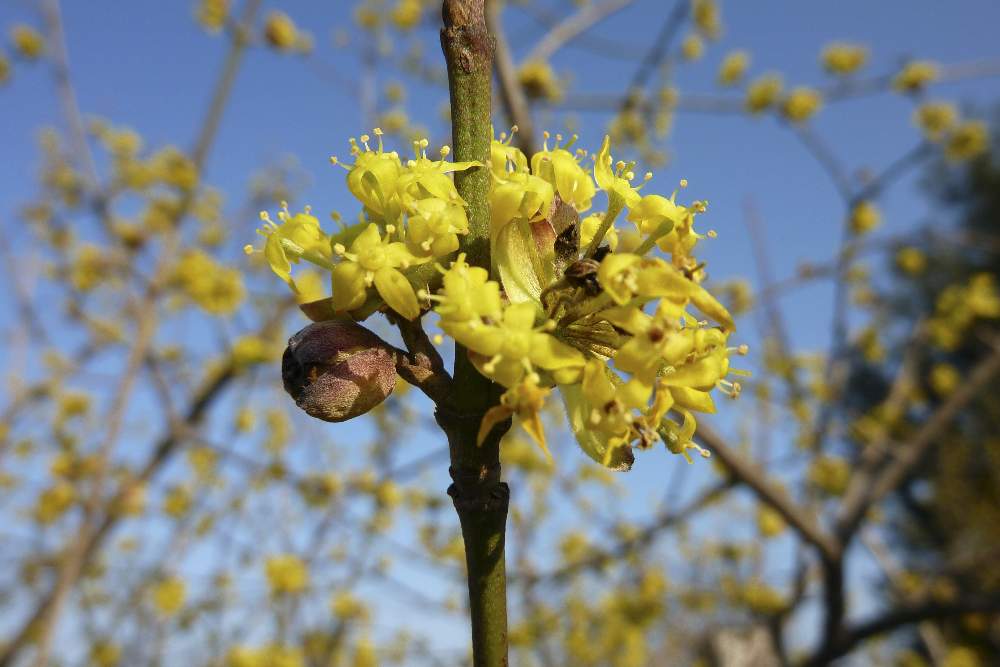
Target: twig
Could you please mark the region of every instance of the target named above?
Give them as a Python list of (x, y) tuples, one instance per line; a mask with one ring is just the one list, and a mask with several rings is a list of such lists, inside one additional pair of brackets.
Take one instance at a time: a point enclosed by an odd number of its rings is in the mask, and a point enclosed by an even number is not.
[(519, 129), (512, 139), (518, 147), (529, 157), (537, 150), (537, 145), (531, 111), (523, 88), (518, 78), (517, 70), (503, 28), (501, 13), (501, 2), (489, 2), (487, 6), (486, 20), (488, 29), (495, 37), (494, 69), (499, 87), (500, 98), (506, 113), (512, 124)]
[(840, 557), (841, 548), (836, 539), (824, 532), (818, 524), (781, 489), (771, 482), (764, 471), (738, 454), (713, 430), (707, 426), (699, 424), (696, 435), (735, 479), (752, 490), (759, 500), (773, 509), (807, 542), (814, 546), (824, 558), (834, 560)]
[(625, 555), (643, 547), (650, 545), (661, 532), (689, 518), (694, 514), (709, 507), (734, 486), (734, 481), (730, 479), (713, 485), (679, 508), (663, 513), (648, 525), (615, 544), (611, 549), (605, 549), (551, 571), (542, 573), (525, 572), (512, 575), (511, 579), (515, 581), (526, 581), (531, 583), (552, 584), (564, 583), (581, 571), (597, 568), (607, 563), (618, 561)]
[(547, 61), (562, 47), (602, 20), (624, 9), (635, 0), (606, 0), (601, 3), (586, 4), (580, 9), (551, 28), (535, 46), (524, 59), (526, 62), (541, 61)]
[(668, 54), (674, 40), (678, 34), (690, 9), (690, 0), (678, 0), (673, 8), (668, 14), (653, 42), (651, 47), (642, 60), (618, 105), (619, 112), (623, 112), (633, 109), (637, 103), (638, 93), (643, 90), (656, 69)]
[(849, 505), (845, 503), (838, 522), (838, 532), (843, 535), (849, 535), (853, 533), (869, 509), (910, 477), (959, 413), (1000, 373), (1000, 347), (995, 346), (992, 354), (979, 362), (959, 389), (941, 405), (909, 443), (892, 448), (896, 453), (895, 457), (873, 481), (867, 492), (854, 498)]
[(391, 317), (399, 330), (407, 350), (396, 350), (396, 371), (404, 380), (418, 388), (437, 404), (444, 404), (451, 394), (453, 382), (440, 355), (428, 337), (419, 320), (411, 321), (401, 317)]

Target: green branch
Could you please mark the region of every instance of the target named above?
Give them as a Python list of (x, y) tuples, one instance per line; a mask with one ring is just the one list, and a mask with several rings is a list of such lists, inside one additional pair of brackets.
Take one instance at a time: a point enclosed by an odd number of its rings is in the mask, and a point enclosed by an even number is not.
[[(436, 418), (448, 437), (453, 484), (448, 488), (461, 523), (468, 574), (474, 662), (475, 667), (507, 666), (507, 628), (504, 547), (509, 490), (500, 480), (499, 441), (506, 428), (495, 429), (481, 446), (476, 445), (478, 429), (484, 413), (498, 401), (499, 388), (476, 370), (462, 347), (456, 349), (453, 391), (447, 403), (438, 405)], [(491, 83), (494, 41), (486, 26), (484, 0), (444, 0), (441, 41), (448, 71), (454, 156), (455, 161), (477, 161), (488, 165), (491, 137)], [(490, 175), (486, 166), (455, 173), (456, 188), (468, 205), (469, 233), (463, 238), (461, 248), (470, 264), (490, 269), (490, 218), (488, 202)]]

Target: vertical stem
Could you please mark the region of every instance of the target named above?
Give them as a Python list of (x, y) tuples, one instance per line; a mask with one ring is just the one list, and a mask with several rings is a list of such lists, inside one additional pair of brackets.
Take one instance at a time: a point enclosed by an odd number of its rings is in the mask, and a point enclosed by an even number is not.
[[(467, 563), (474, 663), (476, 667), (507, 666), (507, 629), (504, 548), (509, 489), (500, 479), (499, 440), (506, 428), (497, 428), (480, 447), (476, 441), (483, 414), (498, 401), (499, 389), (473, 367), (462, 347), (456, 349), (453, 391), (448, 402), (439, 406), (435, 417), (448, 437), (453, 484), (448, 488), (461, 523)], [(485, 0), (444, 0), (441, 42), (448, 70), (454, 154), (454, 160), (488, 163), (491, 138), (491, 83), (494, 43), (485, 23)], [(486, 167), (455, 173), (456, 188), (468, 205), (469, 233), (463, 238), (461, 248), (469, 264), (490, 269), (488, 192), (491, 178)]]

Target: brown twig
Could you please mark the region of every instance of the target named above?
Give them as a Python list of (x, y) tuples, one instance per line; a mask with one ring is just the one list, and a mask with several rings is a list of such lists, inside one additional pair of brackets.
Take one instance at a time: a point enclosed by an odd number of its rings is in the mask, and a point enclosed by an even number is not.
[(840, 558), (841, 548), (836, 539), (822, 530), (818, 523), (791, 499), (785, 491), (771, 482), (764, 471), (729, 447), (722, 437), (709, 427), (700, 423), (696, 435), (735, 479), (752, 490), (759, 500), (776, 511), (788, 525), (792, 528), (807, 542), (815, 547), (825, 559), (835, 560)]
[(513, 138), (514, 143), (529, 157), (538, 149), (531, 112), (523, 87), (519, 81), (516, 67), (503, 28), (500, 2), (489, 2), (486, 11), (487, 27), (495, 38), (494, 68), (499, 86), (500, 98), (510, 122), (518, 129)]

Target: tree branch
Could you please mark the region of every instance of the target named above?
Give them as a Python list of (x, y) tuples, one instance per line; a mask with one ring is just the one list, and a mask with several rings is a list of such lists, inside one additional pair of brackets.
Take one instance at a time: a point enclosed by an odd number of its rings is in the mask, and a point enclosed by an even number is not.
[(789, 497), (786, 492), (771, 482), (764, 471), (732, 450), (716, 432), (703, 424), (699, 424), (696, 435), (702, 442), (736, 479), (752, 490), (759, 500), (773, 509), (806, 541), (815, 547), (824, 558), (834, 560), (840, 557), (841, 550), (840, 545), (833, 537), (825, 533), (811, 516), (810, 516)]
[(488, 28), (495, 38), (495, 48), (494, 67), (500, 90), (500, 98), (510, 122), (518, 128), (513, 138), (514, 143), (530, 158), (537, 149), (533, 120), (527, 98), (518, 78), (517, 70), (503, 29), (500, 2), (490, 1), (486, 9), (486, 19)]

